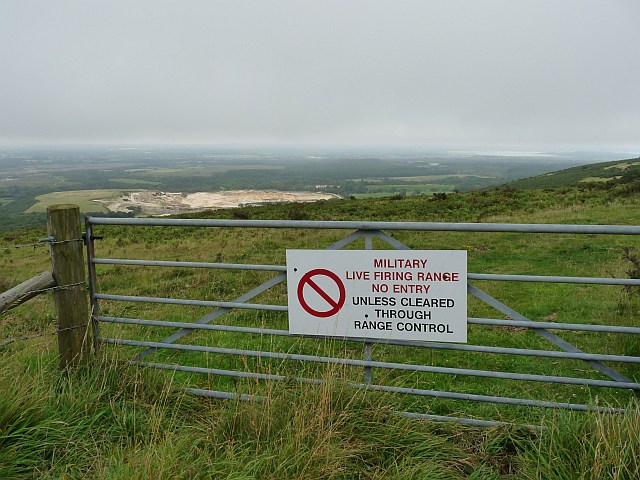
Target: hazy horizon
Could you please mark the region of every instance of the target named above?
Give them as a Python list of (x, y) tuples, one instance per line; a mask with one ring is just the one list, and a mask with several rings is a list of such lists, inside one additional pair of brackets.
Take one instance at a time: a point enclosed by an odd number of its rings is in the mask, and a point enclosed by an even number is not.
[(43, 142), (0, 142), (0, 152), (13, 149), (20, 150), (53, 150), (57, 151), (88, 150), (155, 150), (160, 151), (183, 150), (221, 150), (237, 152), (248, 152), (258, 150), (289, 152), (297, 151), (310, 153), (324, 150), (332, 154), (347, 153), (359, 153), (400, 154), (415, 154), (424, 155), (445, 153), (461, 157), (470, 156), (539, 157), (551, 157), (569, 154), (576, 155), (621, 155), (640, 156), (640, 147), (617, 148), (613, 147), (584, 148), (580, 146), (564, 147), (542, 147), (503, 145), (486, 146), (470, 145), (443, 145), (439, 146), (419, 145), (339, 144), (247, 143), (212, 144), (208, 143), (150, 143), (128, 142), (117, 143)]

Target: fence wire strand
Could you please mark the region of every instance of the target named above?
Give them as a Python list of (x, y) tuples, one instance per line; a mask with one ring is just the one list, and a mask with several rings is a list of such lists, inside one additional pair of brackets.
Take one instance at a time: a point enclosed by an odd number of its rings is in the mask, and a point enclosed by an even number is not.
[(53, 336), (58, 334), (55, 332), (46, 332), (44, 333), (37, 334), (16, 338), (12, 338), (4, 339), (0, 344), (0, 348), (4, 347), (11, 344), (22, 341), (25, 341), (48, 336)]
[(56, 328), (54, 332), (45, 332), (37, 334), (24, 336), (16, 338), (5, 338), (0, 344), (0, 348), (4, 347), (11, 344), (21, 341), (25, 341), (50, 336), (55, 336), (61, 333), (78, 329), (88, 327), (88, 323), (85, 323), (74, 326), (60, 329)]
[(34, 250), (41, 247), (43, 247), (47, 246), (43, 243), (34, 243), (30, 244), (22, 244), (14, 245), (15, 250), (16, 249), (27, 248), (33, 248)]
[(24, 299), (28, 297), (32, 297), (49, 291), (64, 290), (71, 290), (72, 288), (86, 284), (86, 280), (74, 283), (62, 285), (58, 286), (58, 285), (42, 289), (29, 291), (24, 293), (4, 310), (7, 311), (23, 303)]
[(84, 242), (84, 238), (76, 238), (67, 240), (63, 240), (57, 241), (51, 237), (41, 239), (37, 242), (24, 244), (17, 244), (13, 247), (17, 249), (22, 248), (31, 248), (35, 249), (40, 247), (44, 247), (48, 244), (50, 245), (77, 242)]

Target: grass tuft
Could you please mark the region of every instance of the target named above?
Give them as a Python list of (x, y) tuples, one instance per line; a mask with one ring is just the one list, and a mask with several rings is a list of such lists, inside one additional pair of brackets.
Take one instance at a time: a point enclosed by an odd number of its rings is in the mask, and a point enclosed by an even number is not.
[(537, 440), (534, 448), (525, 451), (523, 457), (528, 474), (527, 478), (545, 479), (549, 478), (568, 479), (631, 479), (640, 478), (640, 413), (638, 402), (629, 403), (626, 414), (614, 415), (598, 412), (594, 412), (586, 415), (573, 412), (559, 412), (552, 418), (549, 426)]

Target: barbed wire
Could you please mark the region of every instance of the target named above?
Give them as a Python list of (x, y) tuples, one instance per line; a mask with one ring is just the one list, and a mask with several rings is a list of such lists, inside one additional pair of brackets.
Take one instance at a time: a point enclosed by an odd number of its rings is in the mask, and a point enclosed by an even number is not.
[(29, 340), (51, 336), (59, 335), (61, 333), (78, 329), (83, 328), (87, 328), (89, 324), (85, 323), (74, 326), (60, 329), (56, 328), (54, 332), (45, 332), (37, 334), (25, 336), (17, 338), (7, 338), (3, 339), (0, 343), (0, 348), (1, 348), (16, 342)]
[[(50, 287), (25, 292), (5, 309), (6, 311), (20, 304), (27, 299), (49, 291), (64, 290), (70, 290), (75, 287), (81, 286), (86, 284), (86, 279), (78, 282), (62, 285), (57, 285)], [(55, 332), (45, 332), (37, 334), (13, 338), (9, 337), (0, 341), (0, 348), (17, 342), (58, 335), (64, 332), (88, 327), (88, 322), (70, 327), (66, 327), (61, 329), (56, 327)], [(76, 238), (57, 241), (51, 236), (37, 240), (38, 242), (23, 244), (15, 244), (14, 248), (18, 249), (23, 248), (31, 248), (36, 249), (48, 245), (62, 244), (76, 242), (84, 242), (84, 238)]]
[(40, 294), (48, 291), (63, 290), (69, 290), (75, 287), (80, 286), (86, 284), (86, 280), (85, 280), (70, 284), (60, 285), (56, 285), (51, 287), (35, 290), (25, 292), (12, 303), (7, 306), (5, 310), (6, 311), (19, 305), (27, 299)]
[(30, 244), (20, 244), (14, 245), (14, 248), (18, 249), (23, 248), (32, 248), (34, 249), (46, 246), (44, 243), (34, 243)]
[(16, 338), (12, 338), (4, 339), (0, 344), (0, 348), (1, 348), (16, 342), (29, 340), (33, 339), (40, 338), (47, 336), (52, 336), (58, 334), (55, 332), (48, 332)]
[(34, 290), (29, 292), (27, 292), (22, 296), (27, 295), (32, 293), (37, 294), (42, 293), (47, 291), (60, 290), (69, 290), (74, 287), (86, 284), (86, 280), (83, 280), (78, 282), (59, 286), (58, 285), (38, 290)]
[(77, 238), (65, 240), (56, 241), (55, 239), (51, 237), (47, 237), (47, 238), (40, 239), (39, 242), (41, 242), (51, 244), (60, 244), (76, 242), (84, 242), (84, 238)]
[(84, 242), (84, 238), (75, 238), (73, 239), (56, 241), (53, 237), (48, 237), (37, 240), (39, 241), (35, 243), (24, 244), (20, 244), (14, 245), (14, 248), (33, 248), (34, 250), (37, 248), (46, 246), (47, 244), (52, 245), (57, 244), (61, 244), (75, 242)]

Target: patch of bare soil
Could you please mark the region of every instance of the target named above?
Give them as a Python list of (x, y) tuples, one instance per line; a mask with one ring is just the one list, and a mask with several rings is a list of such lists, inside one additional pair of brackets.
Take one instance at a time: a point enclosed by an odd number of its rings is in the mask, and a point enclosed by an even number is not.
[(189, 194), (176, 193), (157, 191), (145, 191), (133, 192), (122, 195), (119, 199), (104, 201), (105, 207), (112, 212), (130, 213), (139, 210), (142, 215), (159, 216), (193, 212), (214, 209), (287, 202), (309, 202), (340, 197), (338, 195), (318, 192), (294, 192), (251, 190), (231, 190), (233, 191), (209, 192), (200, 192)]

